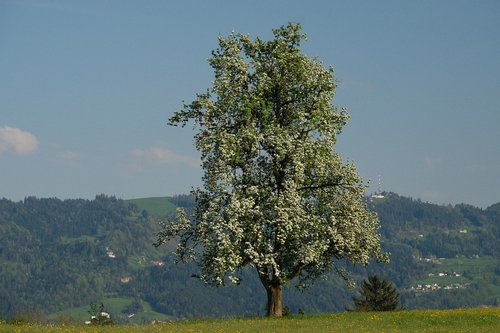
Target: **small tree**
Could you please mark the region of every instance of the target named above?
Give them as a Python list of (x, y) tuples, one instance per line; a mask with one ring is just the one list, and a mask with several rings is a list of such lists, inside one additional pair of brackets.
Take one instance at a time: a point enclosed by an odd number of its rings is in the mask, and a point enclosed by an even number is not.
[(191, 191), (196, 200), (196, 207), (191, 219), (183, 210), (177, 210), (177, 222), (164, 223), (164, 229), (158, 235), (157, 245), (164, 244), (174, 237), (180, 239), (177, 251), (179, 261), (196, 259), (200, 266), (202, 279), (211, 284), (223, 285), (227, 280), (238, 284), (242, 266), (254, 267), (267, 293), (267, 315), (280, 317), (282, 313), (282, 286), (297, 277), (302, 288), (333, 269), (347, 279), (347, 274), (336, 265), (338, 260), (345, 260), (358, 264), (367, 264), (371, 256), (382, 260), (379, 243), (378, 222), (375, 214), (368, 210), (363, 199), (365, 188), (352, 163), (344, 163), (333, 148), (337, 137), (348, 118), (346, 109), (339, 110), (331, 103), (336, 85), (333, 78), (333, 68), (324, 68), (319, 60), (310, 58), (300, 52), (301, 41), (305, 39), (298, 24), (289, 24), (274, 30), (274, 40), (264, 41), (259, 38), (252, 41), (248, 36), (234, 33), (227, 38), (219, 37), (219, 48), (213, 52), (209, 63), (214, 68), (215, 78), (212, 87), (170, 118), (170, 125), (184, 125), (193, 120), (199, 129), (195, 137), (195, 145), (200, 152), (204, 171), (204, 188)]
[(90, 310), (88, 311), (90, 315), (90, 320), (85, 322), (86, 324), (91, 325), (96, 325), (101, 326), (108, 325), (112, 325), (115, 323), (114, 322), (111, 318), (109, 313), (105, 311), (105, 308), (103, 303), (97, 304), (98, 303), (94, 303), (90, 304)]
[(355, 305), (355, 311), (392, 311), (397, 309), (399, 304), (399, 296), (394, 285), (386, 279), (382, 280), (376, 275), (372, 275), (367, 278), (369, 279), (363, 281), (360, 292), (363, 298), (352, 297)]

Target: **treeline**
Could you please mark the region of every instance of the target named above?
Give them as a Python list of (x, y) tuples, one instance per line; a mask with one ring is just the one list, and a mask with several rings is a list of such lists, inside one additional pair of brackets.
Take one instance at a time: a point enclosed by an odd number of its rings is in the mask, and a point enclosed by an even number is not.
[[(19, 202), (0, 199), (0, 318), (9, 318), (26, 311), (38, 311), (46, 314), (76, 306), (85, 306), (110, 297), (126, 297), (137, 302), (147, 301), (155, 310), (178, 318), (193, 317), (215, 317), (255, 315), (264, 313), (265, 293), (252, 267), (246, 270), (241, 285), (218, 288), (207, 287), (194, 276), (198, 273), (195, 265), (175, 265), (168, 253), (176, 244), (156, 249), (153, 244), (160, 219), (125, 201), (102, 195), (92, 200), (69, 200), (28, 198)], [(382, 248), (391, 253), (391, 262), (387, 264), (370, 264), (367, 268), (337, 263), (351, 272), (354, 279), (360, 281), (369, 275), (376, 274), (393, 282), (400, 292), (403, 306), (407, 308), (442, 308), (479, 305), (492, 303), (493, 288), (500, 282), (500, 269), (473, 283), (466, 289), (417, 294), (409, 289), (415, 282), (426, 277), (433, 264), (423, 261), (423, 257), (466, 257), (479, 256), (500, 257), (500, 203), (483, 210), (469, 205), (443, 206), (426, 203), (385, 192), (385, 198), (367, 202), (378, 214), (381, 222)], [(339, 311), (352, 306), (353, 290), (348, 290), (342, 280), (331, 273), (327, 280), (319, 280), (313, 287), (301, 293), (291, 285), (284, 292), (284, 303), (294, 314), (300, 309), (307, 313)], [(169, 199), (171, 203), (191, 211), (195, 204), (192, 196), (180, 195)]]

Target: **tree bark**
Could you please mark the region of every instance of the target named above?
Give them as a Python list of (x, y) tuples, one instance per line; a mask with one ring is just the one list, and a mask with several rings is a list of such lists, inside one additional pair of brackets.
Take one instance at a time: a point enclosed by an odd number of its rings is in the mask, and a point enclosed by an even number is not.
[(267, 316), (272, 317), (282, 317), (282, 288), (280, 284), (274, 285), (266, 286), (267, 296), (268, 300), (267, 305)]
[(269, 317), (275, 317), (279, 318), (282, 317), (282, 288), (280, 283), (278, 279), (273, 279), (270, 273), (267, 272), (266, 268), (256, 267), (257, 272), (262, 284), (267, 292), (267, 311), (266, 315)]

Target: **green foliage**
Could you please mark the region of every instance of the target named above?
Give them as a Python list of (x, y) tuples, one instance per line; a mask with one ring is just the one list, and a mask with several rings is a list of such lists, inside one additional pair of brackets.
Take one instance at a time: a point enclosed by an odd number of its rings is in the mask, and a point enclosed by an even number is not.
[(141, 300), (137, 298), (135, 299), (134, 299), (132, 303), (131, 303), (122, 310), (123, 313), (128, 314), (133, 314), (141, 312), (144, 310), (144, 307)]
[(283, 317), (290, 316), (291, 314), (290, 308), (287, 306), (286, 305), (283, 309), (282, 317), (283, 315)]
[(103, 303), (98, 304), (96, 303), (91, 303), (90, 305), (90, 309), (88, 312), (90, 315), (90, 320), (86, 322), (87, 324), (97, 326), (105, 326), (112, 325), (115, 323), (114, 322), (111, 318), (110, 314), (106, 311)]
[(301, 53), (300, 46), (305, 37), (299, 24), (290, 23), (273, 31), (274, 39), (267, 41), (257, 38), (253, 41), (246, 35), (233, 33), (226, 38), (219, 36), (219, 48), (213, 51), (209, 61), (215, 76), (212, 87), (170, 118), (170, 124), (183, 126), (192, 120), (196, 125), (195, 146), (200, 151), (204, 171), (203, 188), (193, 190), (197, 205), (191, 217), (182, 210), (178, 211), (176, 222), (165, 224), (163, 231), (159, 233), (158, 246), (179, 236), (178, 256), (180, 260), (196, 259), (200, 266), (202, 279), (209, 284), (222, 285), (229, 281), (236, 283), (241, 282), (241, 267), (254, 266), (268, 295), (268, 315), (281, 316), (281, 286), (296, 278), (300, 280), (299, 286), (304, 288), (333, 269), (346, 278), (345, 271), (338, 269), (337, 262), (343, 260), (366, 265), (371, 257), (382, 261), (376, 215), (367, 209), (363, 197), (365, 188), (352, 163), (344, 163), (334, 149), (337, 137), (349, 117), (345, 109), (338, 110), (331, 102), (336, 88), (332, 68), (325, 68), (317, 58), (311, 58)]
[(385, 279), (381, 280), (377, 275), (370, 275), (367, 280), (363, 281), (360, 292), (362, 298), (353, 297), (356, 311), (392, 311), (397, 309), (399, 304), (399, 296), (394, 285)]

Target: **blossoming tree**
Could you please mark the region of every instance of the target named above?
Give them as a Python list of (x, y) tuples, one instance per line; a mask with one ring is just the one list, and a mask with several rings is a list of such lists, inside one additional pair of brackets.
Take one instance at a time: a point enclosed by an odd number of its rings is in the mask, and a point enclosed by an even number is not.
[(157, 246), (175, 237), (179, 239), (177, 254), (180, 261), (196, 259), (201, 269), (201, 278), (211, 284), (222, 285), (228, 281), (238, 283), (242, 267), (249, 266), (254, 267), (267, 293), (267, 316), (282, 316), (282, 286), (294, 278), (304, 287), (333, 269), (345, 277), (345, 273), (336, 265), (342, 260), (366, 265), (371, 257), (381, 260), (377, 218), (366, 206), (363, 200), (364, 186), (352, 163), (344, 163), (333, 148), (337, 137), (348, 118), (346, 109), (339, 110), (331, 103), (335, 88), (332, 68), (325, 68), (319, 60), (310, 58), (300, 52), (300, 43), (306, 36), (302, 34), (300, 25), (291, 23), (273, 31), (274, 39), (267, 41), (257, 38), (253, 41), (246, 35), (232, 33), (227, 38), (219, 37), (219, 46), (208, 61), (216, 73), (212, 87), (170, 118), (170, 125), (184, 125), (193, 120), (196, 127), (195, 146), (201, 153), (204, 187), (193, 190), (196, 200), (196, 208), (191, 218), (182, 210), (177, 211), (177, 221), (166, 223), (158, 236)]

